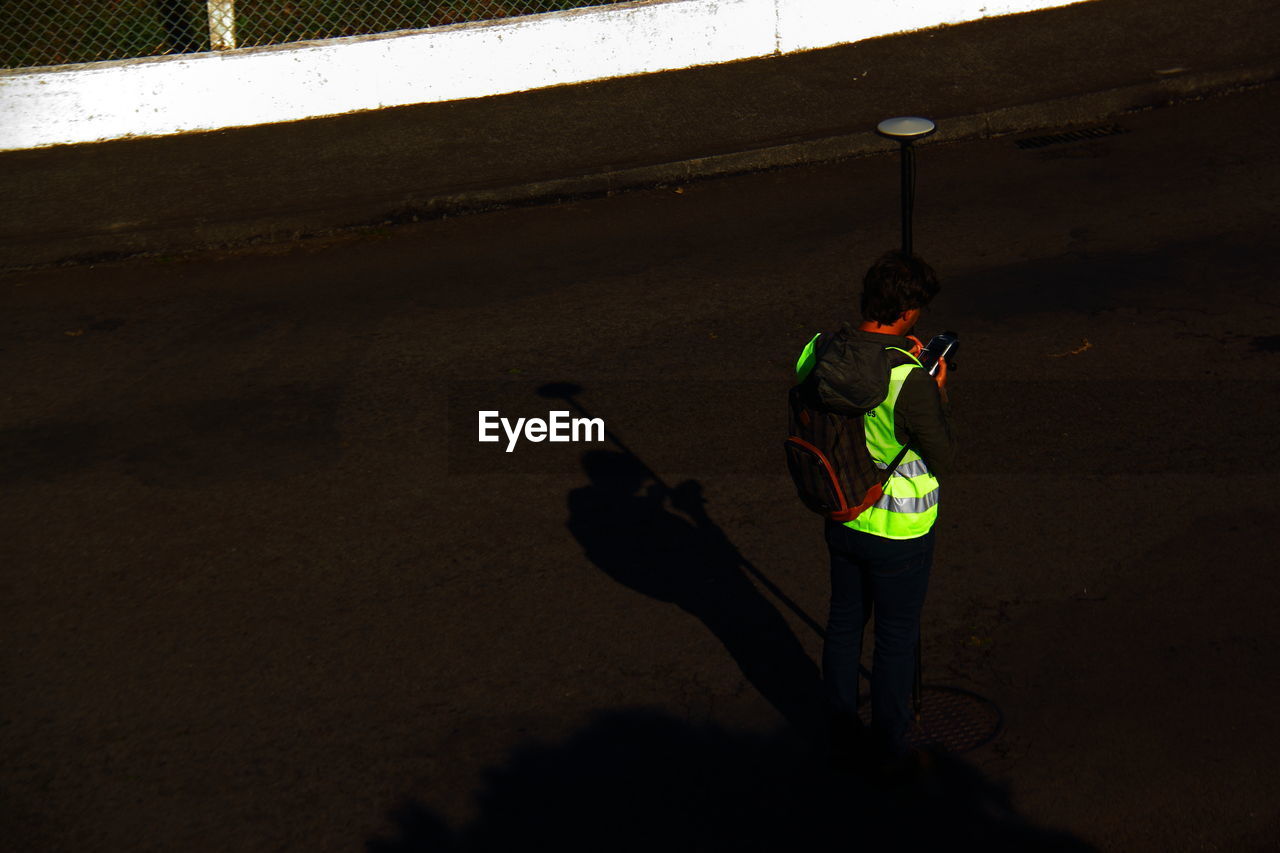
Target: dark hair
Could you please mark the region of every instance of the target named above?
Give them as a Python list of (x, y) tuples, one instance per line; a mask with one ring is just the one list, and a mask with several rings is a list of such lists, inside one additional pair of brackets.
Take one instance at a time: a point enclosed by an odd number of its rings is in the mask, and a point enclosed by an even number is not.
[(940, 286), (933, 269), (916, 255), (907, 256), (901, 251), (895, 250), (883, 254), (869, 269), (864, 279), (860, 306), (863, 320), (872, 320), (884, 325), (893, 324), (905, 311), (926, 306), (939, 291)]

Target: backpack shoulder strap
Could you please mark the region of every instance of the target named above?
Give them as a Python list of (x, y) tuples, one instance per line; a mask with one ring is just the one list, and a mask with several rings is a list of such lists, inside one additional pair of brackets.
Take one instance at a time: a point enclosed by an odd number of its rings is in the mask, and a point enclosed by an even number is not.
[(886, 346), (885, 350), (891, 353), (889, 355), (893, 368), (905, 364), (913, 364), (918, 367), (923, 367), (918, 359), (908, 351), (896, 346)]

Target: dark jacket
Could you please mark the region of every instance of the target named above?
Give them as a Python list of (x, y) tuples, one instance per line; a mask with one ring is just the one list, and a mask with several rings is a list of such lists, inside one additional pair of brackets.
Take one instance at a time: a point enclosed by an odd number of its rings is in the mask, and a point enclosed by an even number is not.
[[(825, 407), (846, 415), (860, 415), (877, 407), (887, 396), (890, 369), (910, 360), (899, 352), (887, 351), (885, 347), (895, 346), (909, 351), (914, 344), (904, 337), (861, 331), (846, 323), (826, 342), (819, 340), (813, 374), (817, 384), (817, 394)], [(895, 404), (895, 436), (899, 443), (908, 444), (922, 457), (935, 477), (941, 478), (952, 471), (955, 446), (948, 405), (941, 395), (934, 379), (923, 369), (910, 371)]]

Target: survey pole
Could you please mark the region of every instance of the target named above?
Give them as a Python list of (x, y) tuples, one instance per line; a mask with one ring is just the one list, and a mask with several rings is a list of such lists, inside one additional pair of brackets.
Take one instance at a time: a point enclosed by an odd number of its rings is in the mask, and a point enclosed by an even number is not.
[(914, 142), (936, 131), (936, 125), (931, 119), (910, 116), (892, 118), (881, 121), (877, 126), (876, 131), (880, 135), (898, 142), (900, 147), (901, 173), (901, 208), (902, 252), (909, 257), (912, 253), (912, 219), (914, 199), (915, 165)]

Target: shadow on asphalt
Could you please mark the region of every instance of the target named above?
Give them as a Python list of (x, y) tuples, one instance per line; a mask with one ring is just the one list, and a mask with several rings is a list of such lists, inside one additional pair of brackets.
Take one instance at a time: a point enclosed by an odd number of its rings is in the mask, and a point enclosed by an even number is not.
[(741, 555), (707, 513), (700, 483), (690, 480), (672, 488), (660, 483), (634, 455), (601, 449), (584, 454), (581, 461), (591, 484), (572, 491), (568, 497), (569, 518), (567, 525), (591, 561), (614, 580), (642, 594), (675, 605), (700, 620), (723, 645), (748, 681), (772, 704), (798, 734), (815, 743), (823, 738), (823, 695), (819, 671), (777, 609), (761, 593), (747, 575)]
[(700, 620), (724, 646), (749, 681), (783, 716), (789, 725), (773, 734), (736, 733), (712, 724), (693, 724), (652, 709), (607, 710), (560, 744), (532, 743), (516, 748), (502, 766), (489, 769), (476, 799), (476, 818), (456, 829), (421, 801), (405, 802), (390, 814), (390, 833), (367, 841), (368, 853), (443, 853), (521, 849), (571, 851), (625, 851), (967, 849), (1006, 851), (1085, 851), (1094, 849), (1070, 835), (1034, 826), (1014, 811), (1008, 791), (956, 757), (933, 753), (925, 772), (893, 783), (869, 773), (833, 770), (826, 756), (825, 706), (819, 672), (780, 613), (754, 586), (745, 560), (706, 511), (701, 484), (691, 480), (671, 488), (611, 433), (608, 437), (622, 451), (594, 450), (581, 456), (589, 484), (569, 492), (567, 526), (593, 564), (627, 588), (676, 606)]
[(458, 831), (420, 802), (407, 802), (391, 813), (392, 834), (368, 841), (368, 853), (540, 850), (585, 851), (839, 850), (895, 850), (1088, 851), (1094, 848), (1065, 833), (1034, 826), (1014, 811), (1007, 791), (961, 760), (939, 754), (927, 772), (913, 781), (891, 785), (867, 783), (859, 774), (832, 772), (784, 736), (735, 733), (710, 725), (692, 725), (655, 711), (629, 710), (604, 713), (561, 745), (529, 745), (516, 751), (504, 766), (490, 770), (477, 797), (477, 817)]
[[(958, 310), (988, 320), (1003, 320), (1027, 314), (1066, 312), (1090, 314), (1124, 308), (1154, 310), (1216, 310), (1217, 305), (1251, 298), (1250, 289), (1264, 294), (1271, 283), (1250, 275), (1250, 271), (1280, 266), (1280, 249), (1260, 238), (1240, 233), (1176, 242), (1140, 251), (1098, 251), (1091, 249), (1096, 238), (1087, 227), (1072, 230), (1067, 254), (995, 267), (948, 279), (946, 287), (932, 309), (953, 314)], [(1175, 288), (1170, 284), (1187, 278), (1197, 282), (1196, 288)], [(1241, 285), (1251, 279), (1256, 283), (1243, 291)]]
[(246, 390), (239, 394), (149, 404), (144, 406), (118, 405), (102, 419), (55, 421), (0, 429), (0, 484), (50, 481), (102, 465), (113, 465), (145, 485), (184, 488), (206, 486), (240, 478), (279, 479), (332, 464), (343, 454), (338, 424), (344, 391), (338, 383), (293, 382)]

